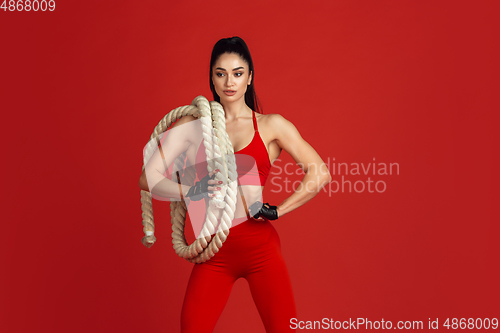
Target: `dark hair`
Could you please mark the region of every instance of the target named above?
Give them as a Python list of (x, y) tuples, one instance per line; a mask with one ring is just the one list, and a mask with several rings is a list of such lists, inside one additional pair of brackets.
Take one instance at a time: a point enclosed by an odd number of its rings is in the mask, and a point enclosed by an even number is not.
[(254, 87), (255, 75), (252, 58), (251, 57), (250, 52), (246, 44), (242, 38), (235, 36), (233, 37), (220, 39), (214, 46), (212, 51), (210, 63), (210, 72), (209, 80), (210, 88), (213, 94), (213, 99), (220, 103), (220, 98), (216, 92), (212, 79), (213, 71), (212, 69), (219, 57), (225, 53), (234, 53), (239, 55), (249, 65), (249, 70), (252, 74), (251, 84), (247, 88), (245, 95), (245, 102), (251, 109), (258, 113), (262, 113), (260, 103), (256, 95)]

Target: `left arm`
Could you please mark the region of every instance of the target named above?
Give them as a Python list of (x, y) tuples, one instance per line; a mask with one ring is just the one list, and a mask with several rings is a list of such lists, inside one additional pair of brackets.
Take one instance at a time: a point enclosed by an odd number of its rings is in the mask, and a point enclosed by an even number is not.
[(274, 129), (274, 136), (278, 145), (288, 153), (302, 169), (306, 173), (301, 183), (297, 188), (294, 193), (287, 198), (277, 207), (278, 217), (282, 216), (301, 206), (310, 200), (319, 193), (319, 191), (331, 181), (331, 176), (327, 166), (311, 145), (303, 139), (294, 125), (279, 114), (273, 114), (271, 119), (269, 119)]

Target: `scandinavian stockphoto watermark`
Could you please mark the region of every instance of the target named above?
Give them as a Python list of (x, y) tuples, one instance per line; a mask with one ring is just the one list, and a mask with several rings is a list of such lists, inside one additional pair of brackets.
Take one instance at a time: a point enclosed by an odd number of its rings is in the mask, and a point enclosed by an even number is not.
[(320, 320), (300, 320), (296, 318), (291, 318), (289, 322), (290, 329), (297, 330), (387, 330), (425, 330), (429, 331), (441, 329), (451, 330), (478, 329), (496, 329), (499, 327), (498, 322), (498, 318), (483, 318), (479, 317), (453, 318), (449, 317), (445, 318), (428, 318), (428, 320), (404, 320), (394, 321), (381, 319), (379, 320), (373, 320), (366, 318), (361, 318), (349, 318), (346, 320), (341, 320), (330, 318), (323, 318)]
[[(317, 192), (322, 191), (328, 193), (329, 196), (339, 193), (383, 193), (387, 191), (387, 176), (400, 175), (400, 167), (399, 163), (395, 163), (377, 162), (375, 157), (369, 162), (337, 162), (335, 158), (328, 157), (325, 164), (319, 166), (316, 164), (305, 165), (300, 163), (287, 163), (283, 166), (280, 166), (280, 158), (275, 161), (269, 177), (270, 188), (273, 193), (283, 192), (288, 193), (304, 191), (311, 192)], [(329, 171), (332, 179), (329, 183), (322, 181)], [(304, 179), (294, 180), (290, 179), (294, 176), (305, 176)]]

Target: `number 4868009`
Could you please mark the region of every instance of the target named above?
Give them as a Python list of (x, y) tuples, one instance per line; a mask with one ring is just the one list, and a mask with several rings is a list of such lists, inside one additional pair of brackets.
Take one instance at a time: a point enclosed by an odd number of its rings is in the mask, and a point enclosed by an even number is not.
[(55, 11), (55, 1), (53, 0), (45, 1), (47, 0), (9, 0), (11, 1), (4, 0), (0, 8), (6, 11)]

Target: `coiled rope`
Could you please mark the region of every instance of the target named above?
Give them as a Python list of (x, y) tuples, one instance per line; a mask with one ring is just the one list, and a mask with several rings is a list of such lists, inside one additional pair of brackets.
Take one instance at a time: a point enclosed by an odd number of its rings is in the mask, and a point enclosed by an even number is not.
[[(224, 109), (220, 103), (213, 101), (209, 102), (205, 97), (200, 95), (195, 98), (190, 105), (178, 107), (165, 115), (155, 128), (145, 149), (143, 171), (147, 162), (159, 147), (159, 136), (181, 117), (190, 115), (201, 120), (205, 151), (207, 158), (207, 168), (209, 173), (215, 169), (221, 169), (214, 179), (222, 181), (227, 186), (222, 186), (220, 191), (213, 191), (215, 197), (209, 197), (209, 205), (205, 220), (200, 235), (192, 244), (188, 245), (184, 233), (187, 209), (185, 201), (171, 201), (172, 244), (175, 252), (181, 257), (193, 263), (202, 263), (213, 257), (219, 250), (227, 238), (235, 212), (237, 196), (237, 176), (234, 150), (226, 130)], [(143, 230), (146, 236), (140, 241), (147, 247), (151, 247), (156, 240), (152, 204), (152, 197), (150, 192), (141, 190), (142, 216)], [(181, 180), (183, 184), (194, 184), (195, 174), (194, 168), (185, 168), (186, 153), (184, 153), (174, 161), (172, 176), (172, 180), (177, 182), (178, 173), (182, 174)]]

